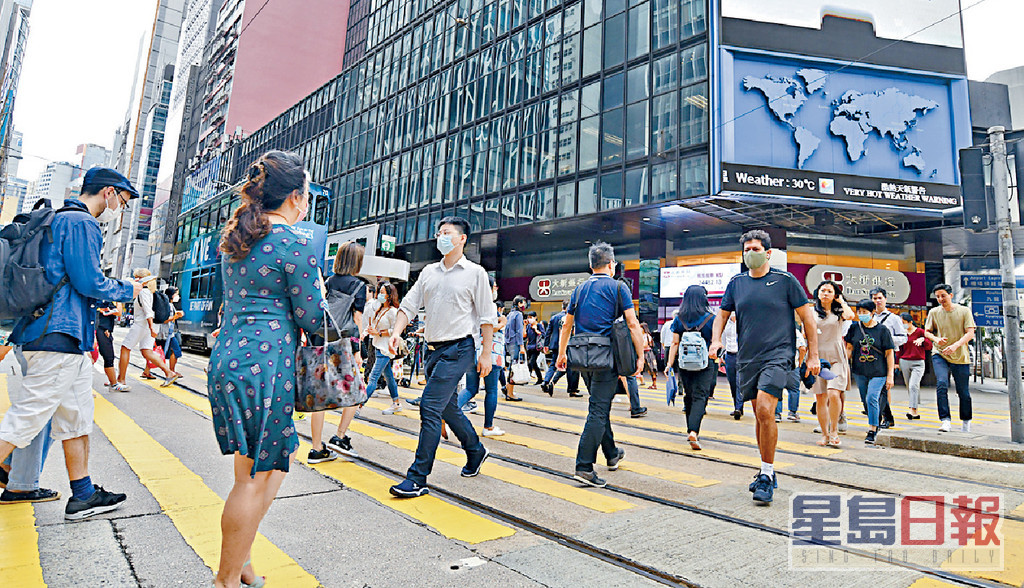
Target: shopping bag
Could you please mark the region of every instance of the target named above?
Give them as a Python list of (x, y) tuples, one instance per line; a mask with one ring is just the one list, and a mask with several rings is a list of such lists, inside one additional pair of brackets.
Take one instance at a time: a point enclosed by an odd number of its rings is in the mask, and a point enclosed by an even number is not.
[(530, 383), (530, 373), (528, 365), (522, 362), (518, 362), (511, 365), (510, 378), (510, 382), (515, 385), (524, 385)]
[(676, 378), (673, 372), (668, 378), (666, 384), (666, 405), (675, 405), (675, 398), (678, 392), (678, 386)]

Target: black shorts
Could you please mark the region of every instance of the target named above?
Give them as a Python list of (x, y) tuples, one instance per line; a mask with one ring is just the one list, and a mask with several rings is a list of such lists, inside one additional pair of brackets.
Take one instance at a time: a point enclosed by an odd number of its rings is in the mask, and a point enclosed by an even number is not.
[(744, 402), (755, 400), (759, 391), (763, 391), (781, 400), (793, 370), (793, 359), (776, 359), (774, 360), (760, 361), (737, 365), (737, 378), (740, 394)]

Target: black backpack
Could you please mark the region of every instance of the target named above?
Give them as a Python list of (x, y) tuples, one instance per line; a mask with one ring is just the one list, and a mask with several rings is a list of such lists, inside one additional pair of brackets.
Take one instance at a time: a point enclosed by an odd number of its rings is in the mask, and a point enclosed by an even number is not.
[(171, 307), (169, 298), (162, 292), (158, 291), (154, 293), (153, 304), (154, 322), (158, 324), (162, 324), (169, 320), (171, 316)]
[(56, 211), (52, 210), (49, 200), (40, 199), (31, 212), (18, 214), (10, 224), (0, 228), (0, 320), (22, 318), (28, 316), (39, 318), (58, 290), (69, 282), (67, 274), (55, 285), (48, 282), (41, 258), (43, 243), (53, 243), (52, 224), (57, 213), (68, 211), (85, 212), (76, 207), (65, 207)]

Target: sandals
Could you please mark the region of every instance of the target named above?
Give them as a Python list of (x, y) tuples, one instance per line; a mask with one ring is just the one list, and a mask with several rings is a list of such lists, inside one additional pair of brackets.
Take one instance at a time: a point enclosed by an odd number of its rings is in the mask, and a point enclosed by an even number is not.
[[(243, 581), (241, 581), (241, 588), (264, 588), (266, 581), (266, 576), (257, 576), (255, 580), (251, 583), (246, 583)], [(246, 562), (243, 566), (243, 570), (247, 567), (251, 566), (251, 560)]]
[(817, 445), (821, 447), (825, 447), (829, 445), (829, 438), (827, 435), (823, 435), (821, 439), (816, 442)]
[(837, 448), (841, 446), (841, 441), (838, 434), (833, 434), (829, 439), (827, 445), (828, 446)]

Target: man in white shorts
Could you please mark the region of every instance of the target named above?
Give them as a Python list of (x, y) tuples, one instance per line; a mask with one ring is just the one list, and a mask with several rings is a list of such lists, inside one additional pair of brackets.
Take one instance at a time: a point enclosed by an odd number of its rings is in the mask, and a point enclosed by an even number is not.
[(126, 376), (132, 349), (138, 349), (144, 358), (163, 371), (165, 375), (165, 379), (161, 386), (168, 386), (182, 377), (180, 373), (172, 371), (167, 365), (153, 350), (156, 343), (157, 330), (158, 326), (155, 322), (153, 306), (154, 293), (156, 289), (156, 277), (151, 275), (148, 269), (138, 269), (132, 274), (140, 280), (144, 287), (135, 299), (133, 323), (121, 346), (119, 367), (118, 382), (111, 390), (121, 392), (126, 392), (130, 390), (126, 383)]
[(40, 257), (48, 282), (59, 286), (39, 316), (25, 316), (15, 327), (9, 340), (18, 347), (16, 353), (24, 374), (19, 386), (12, 387), (10, 394), (11, 406), (0, 424), (0, 462), (16, 448), (25, 448), (50, 421), (51, 438), (62, 442), (72, 495), (65, 509), (65, 520), (79, 520), (116, 509), (126, 498), (125, 494), (112, 493), (92, 484), (88, 471), (89, 439), (93, 424), (93, 366), (87, 352), (92, 350), (95, 337), (94, 327), (97, 303), (104, 300), (130, 301), (142, 284), (108, 279), (100, 272), (101, 231), (97, 218), (104, 223), (117, 218), (117, 213), (131, 198), (138, 198), (138, 193), (123, 175), (109, 168), (92, 168), (85, 174), (80, 199), (67, 199), (52, 221), (52, 240), (41, 245)]

